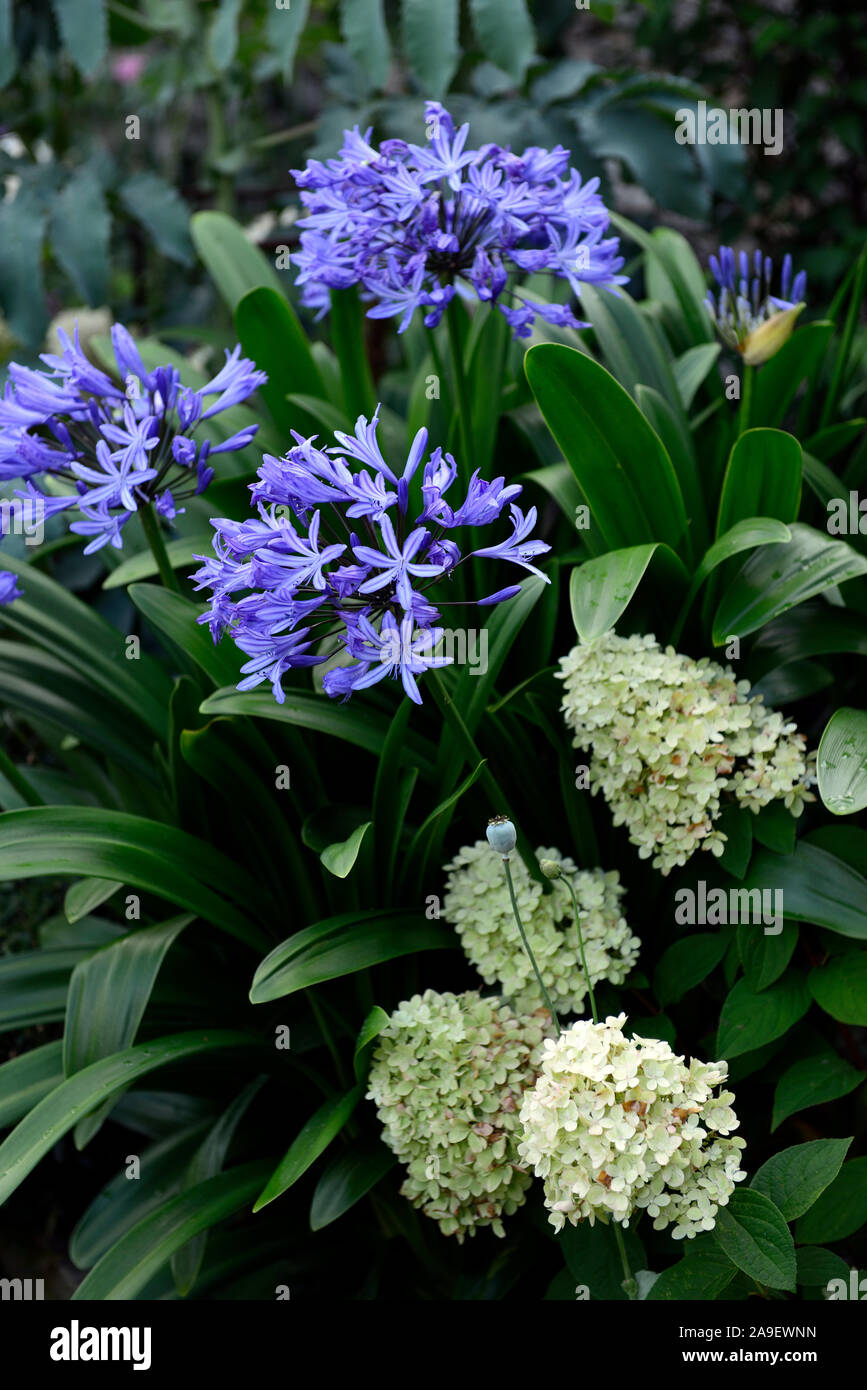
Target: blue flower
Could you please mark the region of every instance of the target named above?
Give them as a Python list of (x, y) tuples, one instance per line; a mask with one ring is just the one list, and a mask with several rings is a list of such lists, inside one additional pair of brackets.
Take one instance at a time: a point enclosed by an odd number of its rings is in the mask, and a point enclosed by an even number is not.
[[(761, 346), (764, 338), (774, 352), (790, 334), (798, 314), (803, 307), (807, 281), (806, 272), (802, 271), (793, 277), (792, 257), (788, 254), (783, 258), (779, 297), (771, 294), (774, 275), (773, 260), (756, 250), (751, 259), (744, 250), (737, 257), (732, 248), (721, 246), (718, 256), (710, 256), (709, 265), (719, 288), (718, 296), (708, 290), (706, 304), (719, 334), (725, 343), (756, 364), (772, 354)], [(781, 328), (770, 341), (766, 330), (756, 337), (772, 319)]]
[[(453, 574), (466, 558), (459, 545), (462, 527), (489, 526), (510, 504), (514, 533), (498, 544), (469, 553), (483, 558), (504, 560), (539, 574), (530, 561), (550, 549), (545, 543), (527, 539), (536, 519), (535, 507), (525, 516), (510, 502), (522, 489), (499, 478), (490, 483), (473, 474), (465, 499), (452, 505), (446, 498), (458, 476), (454, 459), (436, 447), (425, 460), (429, 436), (423, 428), (415, 437), (402, 467), (394, 468), (382, 455), (377, 435), (378, 409), (371, 420), (359, 416), (354, 435), (337, 433), (337, 444), (324, 449), (299, 435), (284, 459), (266, 456), (251, 492), (259, 514), (244, 521), (214, 519), (214, 556), (197, 556), (204, 563), (193, 579), (197, 588), (210, 590), (211, 605), (198, 621), (208, 624), (216, 642), (226, 630), (249, 659), (242, 669), (244, 690), (269, 679), (276, 699), (283, 700), (282, 678), (288, 671), (341, 655), (346, 663), (326, 671), (322, 684), (329, 697), (342, 699), (387, 677), (399, 678), (408, 697), (420, 702), (416, 677), (452, 660), (434, 653), (442, 637), (438, 601), (428, 590)], [(521, 586), (511, 585), (472, 602), (470, 606), (490, 606), (514, 598)], [(409, 484), (420, 470), (423, 511), (412, 521)]]
[(520, 155), (494, 144), (467, 150), (468, 124), (456, 131), (451, 116), (438, 102), (426, 103), (425, 118), (432, 136), (427, 147), (389, 139), (377, 150), (357, 128), (346, 132), (340, 155), (326, 164), (311, 160), (303, 170), (293, 170), (307, 215), (301, 220), (301, 250), (294, 255), (304, 302), (321, 316), (329, 307), (329, 290), (359, 283), (371, 318), (397, 317), (399, 333), (405, 331), (416, 312), (422, 310), (427, 327), (435, 327), (455, 293), (496, 304), (518, 336), (528, 336), (536, 316), (549, 307), (569, 326), (585, 326), (562, 306), (541, 306), (519, 299), (508, 305), (510, 273), (544, 271), (566, 280), (574, 291), (585, 281), (612, 288), (625, 282), (617, 237), (605, 238), (610, 216), (598, 193), (598, 179), (583, 183), (562, 146), (549, 151), (533, 146)]
[[(255, 435), (257, 425), (247, 426), (217, 445), (191, 438), (200, 423), (245, 399), (268, 378), (235, 348), (215, 376), (196, 392), (182, 385), (178, 368), (166, 365), (148, 371), (132, 338), (124, 325), (114, 324), (111, 334), (119, 382), (91, 363), (81, 350), (77, 327), (73, 341), (59, 329), (61, 353), (41, 356), (47, 370), (34, 370), (11, 362), (8, 381), (0, 407), (0, 480), (25, 478), (28, 496), (44, 505), (45, 514), (72, 507), (78, 512), (69, 529), (88, 538), (86, 554), (108, 544), (121, 549), (124, 523), (142, 506), (154, 505), (157, 514), (169, 521), (185, 509), (177, 503), (205, 490), (214, 475), (209, 456), (245, 448)], [(68, 492), (59, 497), (38, 483), (43, 476), (68, 485)]]
[(13, 572), (7, 571), (0, 571), (0, 605), (7, 605), (22, 596), (22, 592), (17, 586), (17, 577)]

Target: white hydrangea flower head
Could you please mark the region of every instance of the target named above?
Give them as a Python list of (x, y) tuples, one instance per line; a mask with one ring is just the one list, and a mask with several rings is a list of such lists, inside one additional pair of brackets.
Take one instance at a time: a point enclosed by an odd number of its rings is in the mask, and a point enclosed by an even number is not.
[(733, 1093), (714, 1090), (727, 1078), (727, 1062), (705, 1063), (676, 1056), (666, 1041), (624, 1035), (625, 1013), (596, 1024), (582, 1019), (544, 1045), (539, 1078), (522, 1102), (519, 1153), (543, 1180), (550, 1222), (559, 1232), (568, 1220), (573, 1225), (583, 1220), (628, 1223), (635, 1211), (647, 1209), (658, 1231), (673, 1225), (673, 1238), (691, 1238), (714, 1227), (718, 1208), (727, 1204), (736, 1183), (746, 1176), (739, 1166), (745, 1140), (729, 1136), (739, 1123), (731, 1107)]
[(472, 991), (457, 995), (429, 990), (399, 1005), (381, 1036), (372, 1060), (367, 1097), (376, 1103), (384, 1141), (408, 1170), (400, 1193), (437, 1222), (444, 1235), (455, 1235), (460, 1243), (480, 1227), (490, 1226), (497, 1236), (504, 1235), (502, 1220), (523, 1204), (533, 1177), (517, 1155), (521, 1097), (536, 1078), (543, 1039), (554, 1031), (547, 1009), (521, 1018), (499, 998), (484, 998)]
[(642, 858), (649, 858), (664, 875), (685, 864), (698, 847), (720, 856), (727, 838), (714, 824), (720, 813), (723, 792), (756, 813), (772, 801), (780, 799), (795, 817), (814, 796), (808, 790), (815, 780), (815, 754), (807, 754), (805, 737), (779, 713), (766, 708), (761, 696), (750, 696), (750, 681), (738, 679), (731, 670), (708, 659), (695, 660), (668, 647), (663, 649), (651, 634), (620, 637), (612, 630), (588, 644), (580, 644), (561, 660), (559, 676), (564, 682), (563, 713), (578, 748), (591, 749), (590, 782), (593, 793), (601, 791), (613, 814), (614, 825), (625, 825)]
[[(447, 877), (442, 916), (457, 930), (466, 955), (488, 985), (499, 984), (518, 1012), (531, 1012), (543, 1003), (538, 983), (515, 921), (502, 863), (484, 840), (462, 848), (446, 868)], [(518, 856), (512, 856), (512, 876), (520, 915), (543, 981), (557, 1014), (582, 1012), (588, 987), (581, 964), (572, 899), (563, 877), (551, 881), (552, 892), (546, 893)], [(637, 961), (641, 944), (623, 917), (620, 902), (625, 892), (616, 871), (578, 870), (574, 861), (553, 848), (539, 847), (536, 857), (554, 861), (572, 882), (578, 904), (587, 964), (593, 986), (602, 981), (622, 984)]]

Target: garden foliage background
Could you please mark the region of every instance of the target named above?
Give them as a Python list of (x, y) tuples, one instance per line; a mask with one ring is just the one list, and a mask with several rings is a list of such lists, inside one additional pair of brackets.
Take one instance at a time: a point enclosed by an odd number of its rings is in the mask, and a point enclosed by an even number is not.
[[(646, 1223), (626, 1236), (630, 1267), (662, 1274), (649, 1298), (821, 1298), (828, 1280), (866, 1264), (867, 720), (862, 708), (867, 634), (867, 540), (859, 528), (828, 534), (833, 501), (865, 490), (863, 34), (849, 6), (595, 3), (588, 13), (563, 0), (352, 0), (278, 8), (239, 0), (47, 0), (0, 3), (4, 127), (0, 143), (0, 351), (33, 367), (56, 325), (78, 321), (89, 356), (112, 371), (108, 326), (117, 319), (133, 329), (147, 368), (173, 362), (188, 385), (203, 385), (236, 341), (269, 377), (258, 395), (207, 423), (214, 443), (256, 420), (254, 443), (221, 457), (214, 482), (177, 517), (166, 548), (178, 587), (162, 582), (138, 517), (124, 528), (124, 546), (87, 555), (59, 515), (38, 547), (7, 534), (0, 562), (18, 575), (23, 597), (0, 609), (4, 772), (0, 779), (0, 1196), (0, 1273), (45, 1277), (52, 1297), (270, 1299), (281, 1285), (303, 1298), (560, 1298), (625, 1299), (612, 1228), (582, 1224), (554, 1236), (536, 1186), (497, 1242), (487, 1230), (459, 1249), (398, 1195), (401, 1177), (363, 1090), (384, 1016), (416, 991), (479, 988), (452, 929), (428, 909), (443, 892), (443, 865), (500, 811), (516, 821), (523, 854), (540, 844), (620, 874), (641, 958), (623, 986), (599, 988), (600, 1013), (627, 1012), (632, 1031), (668, 1040), (679, 1054), (728, 1059), (748, 1172), (725, 1225), (680, 1249)], [(382, 402), (380, 439), (400, 464), (418, 428), (454, 450), (462, 384), (472, 403), (467, 436), (481, 474), (520, 481), (552, 552), (511, 603), (487, 611), (488, 669), (448, 668), (413, 706), (390, 681), (332, 702), (303, 669), (286, 678), (283, 705), (265, 687), (238, 693), (239, 654), (229, 641), (213, 646), (188, 578), (218, 516), (244, 518), (261, 453), (285, 454), (293, 431), (330, 434)], [(365, 319), (355, 291), (341, 291), (321, 323), (300, 306), (291, 266), (301, 205), (289, 169), (336, 153), (346, 127), (422, 141), (424, 98), (442, 99), (478, 145), (565, 145), (585, 179), (598, 174), (631, 277), (620, 297), (583, 287), (584, 333), (536, 320), (531, 340), (511, 342), (504, 319), (486, 307), (456, 315), (458, 369), (446, 331)], [(614, 623), (702, 658), (739, 639), (734, 668), (819, 747), (819, 795), (797, 821), (776, 805), (756, 815), (726, 806), (724, 856), (699, 855), (663, 878), (612, 823), (605, 801), (580, 788), (554, 673), (559, 657)], [(792, 259), (808, 272), (808, 305), (790, 339), (753, 376), (749, 400), (730, 400), (725, 381), (743, 372), (703, 311), (707, 254), (722, 243)], [(699, 102), (783, 109), (785, 151), (677, 144), (674, 111)], [(781, 889), (787, 921), (778, 936), (732, 926), (679, 927), (674, 895), (702, 879), (712, 886)], [(126, 1180), (128, 1154), (142, 1155), (142, 1179)], [(439, 400), (426, 387), (446, 362)]]

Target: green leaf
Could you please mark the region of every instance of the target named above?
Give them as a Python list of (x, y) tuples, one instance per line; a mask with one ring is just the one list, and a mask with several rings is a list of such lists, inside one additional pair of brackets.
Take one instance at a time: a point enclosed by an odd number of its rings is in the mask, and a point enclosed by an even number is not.
[(816, 1246), (804, 1246), (796, 1251), (797, 1269), (797, 1284), (809, 1287), (827, 1285), (833, 1278), (841, 1278), (848, 1282), (851, 1269), (841, 1257), (830, 1251)]
[(728, 873), (740, 880), (744, 877), (750, 860), (752, 849), (752, 813), (747, 808), (734, 805), (725, 805), (717, 821), (717, 828), (727, 837), (719, 861)]
[(0, 260), (0, 303), (9, 333), (36, 352), (41, 349), (48, 321), (42, 265), (45, 218), (44, 206), (36, 191), (25, 186), (19, 190), (15, 198), (0, 203), (0, 244), (4, 248)]
[(799, 1219), (795, 1233), (798, 1244), (832, 1243), (842, 1240), (860, 1229), (867, 1221), (867, 1155), (846, 1162), (838, 1175), (808, 1211)]
[(64, 900), (64, 912), (68, 921), (72, 924), (87, 916), (111, 897), (123, 884), (118, 881), (105, 880), (100, 878), (84, 878), (70, 885), (66, 892)]
[(784, 545), (769, 545), (755, 552), (746, 563), (720, 602), (713, 624), (713, 642), (719, 647), (731, 636), (745, 637), (795, 606), (858, 575), (867, 574), (867, 560), (844, 541), (830, 539), (827, 535), (798, 523), (791, 526), (791, 541)]
[(844, 707), (837, 710), (826, 725), (818, 750), (818, 785), (821, 798), (826, 807), (835, 815), (850, 815), (867, 807), (867, 711)]
[(365, 1019), (356, 1041), (353, 1063), (356, 1079), (359, 1083), (363, 1082), (366, 1076), (370, 1053), (372, 1044), (390, 1022), (389, 1016), (380, 1006), (374, 1006)]
[(796, 833), (796, 820), (781, 802), (772, 802), (760, 810), (753, 818), (754, 837), (758, 842), (778, 855), (789, 855), (794, 852)]
[(245, 235), (240, 225), (226, 214), (214, 211), (203, 211), (195, 214), (190, 223), (190, 232), (196, 251), (211, 276), (218, 291), (232, 314), (245, 294), (259, 287), (267, 287), (282, 295), (282, 283), (275, 269), (262, 253)]
[(190, 209), (177, 190), (153, 172), (141, 172), (133, 175), (122, 184), (119, 190), (120, 198), (128, 210), (149, 232), (162, 254), (184, 266), (192, 265), (194, 254), (189, 231)]
[[(588, 1287), (591, 1300), (624, 1301), (627, 1297), (622, 1288), (623, 1272), (614, 1230), (598, 1221), (593, 1227), (584, 1222), (577, 1226), (566, 1225), (557, 1238), (574, 1281)], [(631, 1269), (641, 1269), (646, 1263), (643, 1248), (634, 1230), (630, 1228), (622, 1231), (627, 1258)]]
[(238, 43), (238, 23), (241, 12), (241, 0), (220, 0), (208, 34), (208, 55), (213, 66), (217, 72), (224, 72), (229, 68), (236, 54)]
[(350, 1151), (340, 1155), (326, 1169), (318, 1183), (313, 1196), (310, 1213), (310, 1227), (315, 1232), (334, 1222), (370, 1191), (396, 1163), (396, 1159), (381, 1141), (369, 1143), (354, 1143)]
[(772, 1288), (795, 1291), (796, 1264), (794, 1243), (783, 1215), (767, 1196), (754, 1190), (741, 1188), (735, 1191), (727, 1205), (719, 1209), (713, 1233), (715, 1241), (734, 1264), (751, 1278)]
[[(654, 554), (659, 547), (657, 542), (609, 552), (573, 569), (570, 580), (570, 603), (574, 625), (582, 642), (589, 643), (613, 627), (629, 604)], [(673, 552), (669, 552), (669, 558), (680, 564)]]
[(155, 584), (131, 584), (128, 590), (129, 597), (146, 620), (175, 649), (181, 652), (217, 687), (238, 678), (240, 671), (240, 657), (231, 641), (215, 645), (207, 626), (197, 623), (203, 608), (182, 596)]
[(606, 367), (633, 399), (640, 383), (657, 391), (677, 413), (682, 411), (681, 398), (668, 357), (649, 323), (626, 292), (622, 289), (615, 294), (582, 282), (580, 297), (585, 316), (590, 320), (605, 357)]
[(791, 540), (791, 533), (788, 527), (774, 518), (762, 517), (751, 517), (737, 522), (714, 542), (706, 552), (696, 570), (672, 632), (671, 641), (675, 646), (682, 632), (686, 617), (693, 602), (703, 583), (715, 569), (737, 554), (764, 545), (786, 543)]
[(785, 919), (815, 923), (846, 937), (867, 940), (867, 881), (841, 859), (814, 845), (800, 840), (792, 854), (784, 857), (762, 849), (755, 854), (744, 882), (744, 888), (782, 892)]
[(9, 1031), (26, 1026), (39, 1025), (60, 1020), (64, 1015), (69, 978), (73, 969), (94, 947), (85, 940), (79, 946), (12, 952), (0, 959), (0, 1030)]
[(63, 1081), (62, 1040), (57, 1040), (32, 1049), (0, 1065), (0, 1129), (13, 1125)]
[[(371, 709), (357, 710), (334, 702), (325, 696), (296, 690), (287, 693), (284, 703), (278, 704), (269, 690), (237, 691), (234, 687), (220, 690), (204, 701), (201, 707), (201, 712), (217, 715), (238, 714), (287, 722), (300, 728), (314, 730), (351, 743), (379, 756), (388, 733), (389, 721)], [(417, 765), (422, 776), (431, 779), (434, 773), (434, 764), (427, 741), (409, 734), (401, 751), (402, 760)]]
[(779, 1210), (788, 1223), (802, 1216), (836, 1177), (840, 1170), (852, 1141), (851, 1137), (847, 1139), (822, 1139), (792, 1146), (773, 1155), (757, 1170), (750, 1183), (750, 1188), (767, 1196)]
[(803, 976), (793, 971), (760, 994), (751, 990), (745, 980), (738, 980), (722, 1005), (717, 1042), (717, 1051), (723, 1057), (731, 1059), (763, 1046), (786, 1033), (806, 1012), (810, 1004), (810, 996)]
[(107, 20), (105, 0), (52, 0), (52, 7), (63, 47), (84, 77), (92, 77), (104, 61), (107, 49)]
[(534, 55), (535, 39), (534, 27), (524, 0), (470, 0), (470, 10), (479, 48), (487, 59), (520, 83)]
[(323, 866), (336, 877), (343, 879), (349, 875), (357, 859), (364, 837), (373, 824), (371, 820), (357, 827), (345, 841), (330, 845), (321, 852), (320, 857)]
[(782, 421), (802, 381), (813, 376), (818, 370), (833, 332), (833, 323), (820, 321), (799, 328), (775, 355), (761, 368), (756, 377), (752, 398), (751, 418), (765, 426), (776, 426)]
[(725, 955), (729, 938), (721, 932), (693, 934), (676, 942), (665, 951), (659, 960), (654, 977), (654, 993), (660, 1005), (665, 1006), (677, 1002), (690, 990), (709, 976)]
[(93, 170), (85, 166), (75, 173), (53, 203), (50, 226), (51, 243), (54, 256), (73, 283), (81, 300), (94, 307), (106, 301), (109, 256), (110, 218), (103, 190)]
[(402, 24), (403, 42), (412, 72), (426, 96), (439, 100), (445, 95), (460, 61), (458, 33), (459, 7), (458, 0), (439, 0), (435, 7), (426, 0), (402, 0)]
[(315, 1113), (294, 1140), (278, 1167), (272, 1174), (253, 1207), (255, 1213), (277, 1198), (298, 1180), (325, 1150), (347, 1122), (363, 1093), (363, 1087), (357, 1086), (344, 1095), (327, 1101)]
[(650, 542), (664, 542), (674, 548), (684, 544), (688, 525), (682, 497), (670, 458), (628, 394), (604, 368), (576, 350), (555, 344), (540, 344), (527, 351), (524, 369), (546, 422), (571, 467), (593, 513), (594, 521), (610, 550)]
[(746, 982), (750, 989), (758, 994), (780, 977), (787, 967), (798, 941), (798, 931), (793, 923), (780, 924), (783, 930), (776, 932), (777, 923), (774, 923), (774, 931), (768, 932), (759, 926), (756, 916), (751, 919), (741, 920), (737, 928), (737, 944)]
[(16, 72), (18, 56), (14, 38), (12, 0), (0, 0), (0, 88), (4, 87)]
[(93, 807), (37, 807), (5, 813), (0, 819), (0, 882), (52, 875), (101, 877), (153, 893), (219, 926), (245, 943), (261, 949), (268, 940), (235, 903), (258, 906), (265, 917), (270, 906), (255, 879), (216, 848), (179, 829), (141, 817)]
[(10, 1195), (63, 1134), (69, 1132), (81, 1118), (117, 1092), (128, 1087), (140, 1077), (169, 1063), (224, 1050), (253, 1046), (261, 1047), (261, 1041), (254, 1035), (213, 1028), (206, 1033), (194, 1031), (153, 1040), (97, 1062), (67, 1079), (31, 1110), (0, 1146), (0, 1204)]
[(672, 365), (675, 381), (684, 410), (689, 410), (700, 387), (713, 367), (721, 350), (720, 343), (702, 343), (692, 347), (675, 360)]
[(251, 1002), (260, 1005), (320, 982), (354, 973), (379, 962), (424, 950), (453, 948), (455, 943), (451, 934), (416, 914), (399, 908), (342, 914), (317, 923), (296, 933), (269, 953), (256, 970), (250, 993)]
[[(106, 576), (102, 586), (105, 591), (120, 588), (141, 580), (154, 578), (159, 573), (157, 561), (148, 547), (128, 557)], [(194, 558), (195, 553), (209, 553), (212, 547), (214, 531), (209, 531), (164, 541), (165, 549), (172, 569), (184, 569), (198, 563)]]
[(311, 432), (316, 432), (316, 424), (286, 400), (288, 392), (325, 396), (324, 384), (297, 316), (282, 294), (277, 289), (261, 286), (244, 293), (234, 310), (235, 323), (244, 352), (268, 375), (268, 382), (259, 390), (278, 428), (289, 438), (291, 428), (305, 434), (309, 424)]
[(849, 1093), (865, 1080), (864, 1073), (853, 1067), (835, 1053), (830, 1052), (814, 1055), (797, 1062), (782, 1075), (775, 1089), (771, 1129), (772, 1133), (788, 1118), (799, 1111), (837, 1099)]
[(269, 49), (275, 55), (278, 65), (278, 69), (285, 83), (289, 83), (292, 78), (296, 53), (299, 41), (306, 25), (310, 6), (310, 0), (295, 0), (285, 5), (278, 5), (276, 1), (267, 11), (266, 32)]
[(784, 524), (797, 520), (801, 494), (802, 457), (800, 444), (792, 435), (774, 429), (750, 429), (740, 435), (731, 451), (721, 491), (717, 523), (717, 538), (728, 531), (738, 522), (751, 518), (775, 518)]
[[(183, 1183), (184, 1189), (195, 1189), (220, 1172), (239, 1124), (249, 1106), (268, 1078), (263, 1075), (253, 1079), (235, 1098), (223, 1113), (192, 1156)], [(179, 1293), (184, 1296), (195, 1286), (203, 1261), (208, 1237), (203, 1230), (172, 1256), (172, 1273)]]
[(808, 986), (813, 998), (825, 1012), (842, 1023), (859, 1026), (867, 1026), (867, 955), (862, 951), (833, 957), (825, 964), (811, 971), (808, 977)]
[(383, 11), (383, 0), (340, 0), (340, 25), (342, 35), (349, 51), (359, 68), (369, 79), (375, 89), (380, 90), (386, 85), (391, 61), (390, 39)]
[(172, 1198), (150, 1213), (105, 1253), (72, 1294), (73, 1301), (132, 1301), (162, 1266), (193, 1237), (244, 1208), (258, 1188), (269, 1165), (265, 1161), (256, 1160), (220, 1174)]
[[(636, 389), (636, 402), (669, 455), (680, 486), (688, 519), (693, 555), (707, 548), (710, 540), (706, 508), (693, 438), (682, 411), (677, 411), (656, 391), (640, 383)], [(569, 517), (576, 515), (573, 507)]]
[(722, 1251), (706, 1250), (699, 1255), (687, 1255), (660, 1275), (647, 1295), (647, 1301), (713, 1301), (720, 1297), (737, 1273), (737, 1267)]

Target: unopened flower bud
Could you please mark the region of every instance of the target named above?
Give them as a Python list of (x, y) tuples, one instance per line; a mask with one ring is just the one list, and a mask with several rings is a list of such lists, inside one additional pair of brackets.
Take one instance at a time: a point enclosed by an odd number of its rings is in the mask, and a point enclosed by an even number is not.
[(545, 877), (552, 879), (558, 879), (561, 875), (561, 865), (552, 859), (542, 859), (539, 863), (540, 868)]
[(797, 319), (805, 306), (800, 304), (792, 308), (778, 312), (762, 323), (749, 335), (742, 348), (742, 355), (744, 363), (751, 366), (761, 365), (775, 355), (792, 334)]
[(506, 817), (501, 815), (494, 817), (489, 821), (486, 832), (488, 842), (494, 850), (505, 858), (515, 849), (517, 841), (517, 834), (514, 824)]

